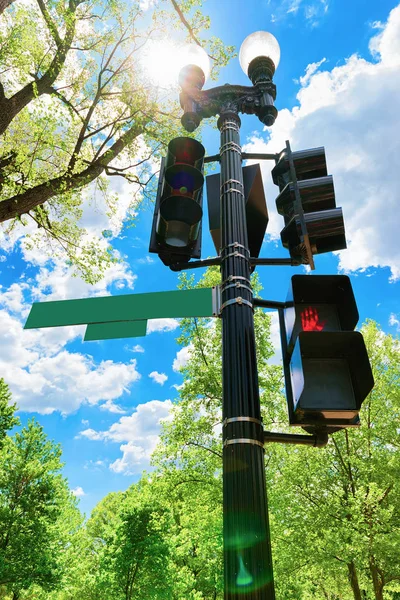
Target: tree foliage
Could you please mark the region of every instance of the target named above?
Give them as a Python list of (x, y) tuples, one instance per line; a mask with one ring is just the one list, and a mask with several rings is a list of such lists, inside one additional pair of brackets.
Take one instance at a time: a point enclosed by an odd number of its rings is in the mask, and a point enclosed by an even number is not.
[[(74, 530), (80, 526), (82, 521), (74, 499), (60, 471), (62, 466), (60, 448), (48, 439), (39, 424), (33, 420), (12, 436), (7, 436), (0, 451), (0, 589), (11, 591), (16, 599), (22, 591), (36, 584), (45, 590), (58, 586), (62, 572), (62, 560), (65, 549)], [(9, 403), (10, 395), (4, 383), (0, 381), (2, 398), (8, 400), (8, 410), (4, 410), (3, 402), (0, 406), (0, 415), (6, 415), (9, 428), (18, 421), (12, 416), (16, 406)]]
[[(164, 422), (161, 440), (153, 457), (154, 470), (124, 492), (110, 494), (99, 503), (84, 527), (59, 474), (59, 450), (46, 440), (40, 427), (33, 423), (12, 437), (7, 437), (0, 455), (0, 543), (0, 579), (10, 592), (21, 591), (22, 597), (43, 600), (135, 600), (223, 600), (222, 555), (221, 348), (220, 322), (208, 319), (182, 320), (181, 344), (189, 347), (189, 359), (182, 371), (184, 381), (170, 419)], [(277, 600), (396, 600), (400, 592), (400, 564), (397, 556), (400, 542), (400, 472), (398, 430), (400, 411), (400, 342), (382, 331), (376, 323), (369, 320), (362, 328), (374, 372), (375, 387), (362, 406), (360, 428), (335, 432), (325, 448), (269, 444), (266, 448), (266, 471)], [(262, 410), (265, 429), (288, 431), (281, 368), (269, 363), (273, 350), (270, 340), (270, 317), (258, 309), (255, 318)], [(211, 268), (199, 284), (208, 287), (214, 283), (219, 274)], [(193, 278), (182, 277), (182, 287), (194, 286)], [(4, 549), (4, 535), (11, 540)], [(256, 291), (259, 286), (256, 278), (252, 279)]]
[(180, 3), (164, 0), (164, 8), (157, 6), (151, 15), (142, 12), (139, 1), (125, 3), (121, 0), (32, 0), (24, 3), (15, 0), (0, 16), (0, 223), (8, 222), (8, 231), (17, 223), (38, 227), (38, 233), (33, 235), (31, 243), (49, 243), (52, 256), (66, 253), (71, 263), (92, 282), (101, 276), (102, 270), (114, 257), (105, 239), (101, 241), (91, 237), (80, 223), (83, 212), (83, 201), (97, 191), (111, 220), (117, 213), (117, 196), (109, 191), (109, 181), (118, 177), (131, 183), (131, 216), (133, 216), (142, 191), (155, 173), (148, 162), (153, 154), (157, 156), (170, 139), (181, 132), (179, 107), (175, 98), (164, 100), (147, 80), (141, 57), (148, 41), (160, 38), (173, 28), (196, 43), (208, 45), (213, 54), (214, 71), (227, 62), (233, 48), (225, 49), (218, 39), (203, 40), (199, 34), (211, 24), (200, 12), (201, 0)]

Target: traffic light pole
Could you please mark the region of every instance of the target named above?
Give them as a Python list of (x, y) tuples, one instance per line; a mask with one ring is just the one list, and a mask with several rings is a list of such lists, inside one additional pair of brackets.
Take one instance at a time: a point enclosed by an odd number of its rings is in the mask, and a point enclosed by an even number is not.
[(264, 464), (264, 437), (260, 409), (253, 312), (253, 296), (250, 280), (250, 252), (248, 246), (240, 137), (240, 119), (236, 110), (232, 106), (221, 110), (218, 125), (220, 131), (221, 193), (221, 221), (222, 247), (220, 252), (222, 281), (221, 287), (223, 391), (223, 517), (225, 600), (275, 600)]

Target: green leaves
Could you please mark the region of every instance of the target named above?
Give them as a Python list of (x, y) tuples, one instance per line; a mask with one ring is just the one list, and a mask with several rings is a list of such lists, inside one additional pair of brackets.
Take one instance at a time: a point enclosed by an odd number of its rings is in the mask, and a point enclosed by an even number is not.
[[(2, 14), (3, 26), (0, 32), (0, 64), (1, 68), (0, 103), (0, 131), (2, 148), (0, 158), (0, 222), (20, 220), (24, 214), (23, 224), (36, 223), (39, 232), (29, 240), (51, 257), (65, 255), (71, 266), (89, 282), (97, 282), (114, 259), (100, 233), (95, 238), (80, 222), (83, 204), (88, 201), (88, 195), (97, 193), (97, 203), (114, 223), (113, 236), (123, 227), (120, 219), (129, 218), (136, 210), (151, 175), (146, 163), (153, 155), (157, 156), (170, 139), (182, 133), (178, 97), (161, 99), (143, 76), (140, 58), (147, 39), (166, 36), (166, 23), (181, 23), (182, 16), (195, 37), (209, 27), (209, 18), (203, 15), (199, 0), (183, 3), (178, 12), (169, 1), (167, 14), (155, 5), (151, 27), (147, 15), (142, 15), (139, 2), (126, 4), (121, 0), (65, 3), (58, 0), (38, 0), (37, 5), (15, 3)], [(114, 175), (130, 184), (131, 203), (125, 214), (117, 216), (118, 196), (107, 191), (104, 182)], [(227, 62), (231, 53), (219, 40), (199, 41), (210, 46), (215, 56), (214, 71)]]
[[(41, 426), (32, 419), (26, 427), (5, 440), (4, 446), (0, 452), (0, 584), (15, 592), (37, 585), (45, 589), (51, 589), (59, 583), (61, 572), (62, 546), (69, 544), (69, 529), (61, 527), (61, 523), (66, 516), (76, 515), (75, 503), (60, 472), (62, 466), (60, 448), (46, 438)], [(70, 520), (65, 525), (70, 528), (71, 524)]]

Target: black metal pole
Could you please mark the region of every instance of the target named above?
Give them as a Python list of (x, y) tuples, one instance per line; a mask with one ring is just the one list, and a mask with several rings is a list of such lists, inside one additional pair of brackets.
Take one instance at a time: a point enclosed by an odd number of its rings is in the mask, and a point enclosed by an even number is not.
[(261, 419), (253, 315), (253, 296), (250, 281), (250, 254), (248, 246), (239, 131), (241, 122), (237, 112), (230, 107), (221, 110), (218, 125), (221, 136), (220, 158), (221, 164), (221, 223), (222, 321), (223, 329), (222, 352), (223, 374), (223, 465), (224, 547), (224, 600), (275, 600), (264, 466), (264, 437)]

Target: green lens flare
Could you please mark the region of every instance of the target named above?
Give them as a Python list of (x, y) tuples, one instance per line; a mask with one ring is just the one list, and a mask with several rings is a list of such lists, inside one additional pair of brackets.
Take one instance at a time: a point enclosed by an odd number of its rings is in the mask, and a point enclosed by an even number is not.
[(188, 188), (184, 186), (183, 186), (179, 189), (180, 193), (184, 194), (188, 192)]
[(238, 586), (242, 587), (247, 586), (253, 583), (253, 578), (246, 568), (243, 562), (242, 556), (240, 555), (238, 556), (239, 560), (239, 570), (238, 575), (236, 581), (237, 586)]

